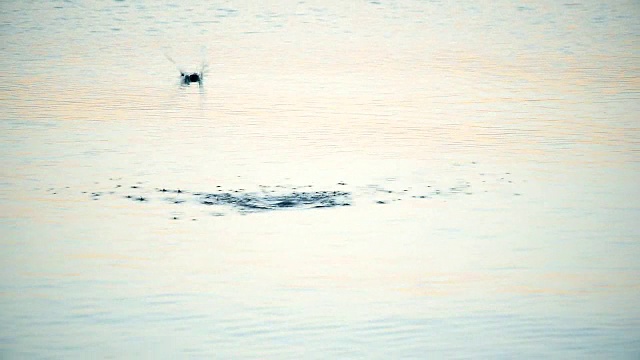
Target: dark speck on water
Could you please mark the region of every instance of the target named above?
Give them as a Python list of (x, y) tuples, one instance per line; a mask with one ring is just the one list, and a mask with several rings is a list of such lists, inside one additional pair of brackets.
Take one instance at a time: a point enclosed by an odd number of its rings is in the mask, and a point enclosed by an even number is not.
[(295, 203), (293, 201), (289, 200), (285, 200), (280, 202), (279, 202), (274, 205), (277, 207), (291, 207), (295, 206)]

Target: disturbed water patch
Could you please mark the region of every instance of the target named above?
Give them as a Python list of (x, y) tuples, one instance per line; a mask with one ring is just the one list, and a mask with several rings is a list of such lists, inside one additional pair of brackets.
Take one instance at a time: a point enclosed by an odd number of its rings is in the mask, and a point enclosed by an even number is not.
[[(341, 207), (353, 205), (352, 192), (338, 189), (328, 190), (315, 190), (312, 185), (300, 186), (291, 186), (279, 185), (271, 187), (262, 185), (254, 190), (248, 190), (243, 188), (225, 189), (218, 185), (215, 190), (206, 192), (167, 188), (148, 188), (137, 182), (137, 185), (125, 186), (118, 184), (106, 191), (81, 191), (94, 201), (109, 197), (117, 197), (140, 203), (153, 202), (162, 202), (175, 205), (187, 203), (201, 205), (218, 209), (213, 215), (224, 215), (221, 211), (232, 210), (242, 214), (268, 211)], [(52, 195), (59, 194), (52, 188), (48, 190)], [(337, 186), (345, 186), (343, 182)], [(115, 181), (121, 179), (109, 179)]]
[[(423, 199), (440, 199), (446, 201), (451, 198), (460, 197), (490, 192), (499, 192), (513, 196), (520, 196), (520, 192), (515, 192), (510, 172), (488, 173), (483, 172), (466, 177), (475, 180), (473, 186), (470, 180), (459, 179), (443, 183), (436, 180), (409, 181), (392, 178), (385, 179), (373, 184), (353, 186), (341, 181), (318, 190), (312, 185), (297, 186), (293, 185), (261, 185), (245, 188), (228, 188), (221, 185), (212, 185), (208, 191), (196, 191), (178, 188), (158, 187), (151, 187), (142, 182), (128, 184), (121, 178), (110, 178), (106, 185), (95, 182), (95, 186), (100, 186), (103, 190), (94, 189), (81, 191), (81, 195), (93, 200), (124, 199), (137, 203), (161, 203), (177, 206), (171, 207), (172, 219), (182, 218), (185, 213), (197, 208), (205, 211), (214, 216), (221, 216), (233, 213), (247, 214), (261, 212), (346, 207), (361, 204), (383, 205), (401, 201), (423, 201)], [(75, 191), (67, 186), (61, 188), (50, 188), (46, 191), (51, 195), (59, 196), (65, 194), (72, 195)]]
[(306, 191), (304, 192), (295, 192), (279, 194), (259, 193), (211, 193), (199, 195), (200, 201), (203, 205), (212, 205), (231, 206), (243, 211), (275, 210), (293, 208), (325, 208), (351, 205), (351, 193), (342, 191)]
[(331, 191), (321, 190), (323, 191), (312, 190), (309, 185), (305, 191), (297, 187), (289, 188), (282, 186), (275, 188), (260, 186), (260, 191), (250, 191), (243, 189), (234, 189), (224, 190), (219, 186), (216, 192), (195, 192), (177, 189), (156, 188), (154, 191), (169, 195), (162, 198), (164, 201), (175, 204), (180, 204), (188, 201), (210, 206), (230, 207), (242, 213), (251, 212), (290, 209), (326, 208), (352, 205), (352, 192), (335, 190)]

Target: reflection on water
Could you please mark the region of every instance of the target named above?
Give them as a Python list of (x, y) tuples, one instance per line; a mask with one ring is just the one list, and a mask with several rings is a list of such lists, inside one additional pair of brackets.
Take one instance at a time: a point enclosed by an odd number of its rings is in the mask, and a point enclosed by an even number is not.
[[(510, 357), (634, 358), (640, 354), (640, 279), (638, 231), (640, 165), (638, 7), (635, 3), (553, 2), (523, 4), (501, 1), (491, 4), (398, 1), (302, 2), (284, 0), (257, 5), (180, 2), (153, 3), (58, 1), (42, 3), (6, 2), (1, 5), (0, 78), (0, 232), (0, 358), (98, 357), (337, 358)], [(201, 72), (207, 64), (203, 86), (181, 84), (180, 72)]]

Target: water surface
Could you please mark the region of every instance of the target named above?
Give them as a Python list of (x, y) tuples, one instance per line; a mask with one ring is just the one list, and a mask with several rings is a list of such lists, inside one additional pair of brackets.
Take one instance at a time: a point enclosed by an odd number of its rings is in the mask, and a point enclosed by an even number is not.
[[(125, 2), (3, 2), (0, 40), (0, 206), (0, 358), (141, 358), (211, 357), (218, 358), (540, 358), (636, 358), (640, 353), (640, 242), (640, 190), (639, 5), (634, 2), (543, 2), (530, 4), (501, 1), (488, 5), (405, 0), (342, 2), (276, 1), (265, 4), (170, 2), (143, 4)], [(207, 65), (203, 85), (180, 86), (179, 71), (198, 71)]]

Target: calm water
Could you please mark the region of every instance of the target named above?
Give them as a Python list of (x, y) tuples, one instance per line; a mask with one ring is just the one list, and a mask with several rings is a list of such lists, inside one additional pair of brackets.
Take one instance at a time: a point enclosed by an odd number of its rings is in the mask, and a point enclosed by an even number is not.
[[(475, 2), (383, 1), (274, 1), (264, 4), (161, 2), (2, 1), (0, 41), (0, 358), (385, 358), (636, 358), (640, 357), (640, 145), (640, 7), (638, 1), (524, 3), (501, 1), (485, 6)], [(205, 72), (203, 85), (180, 86), (178, 69)]]

